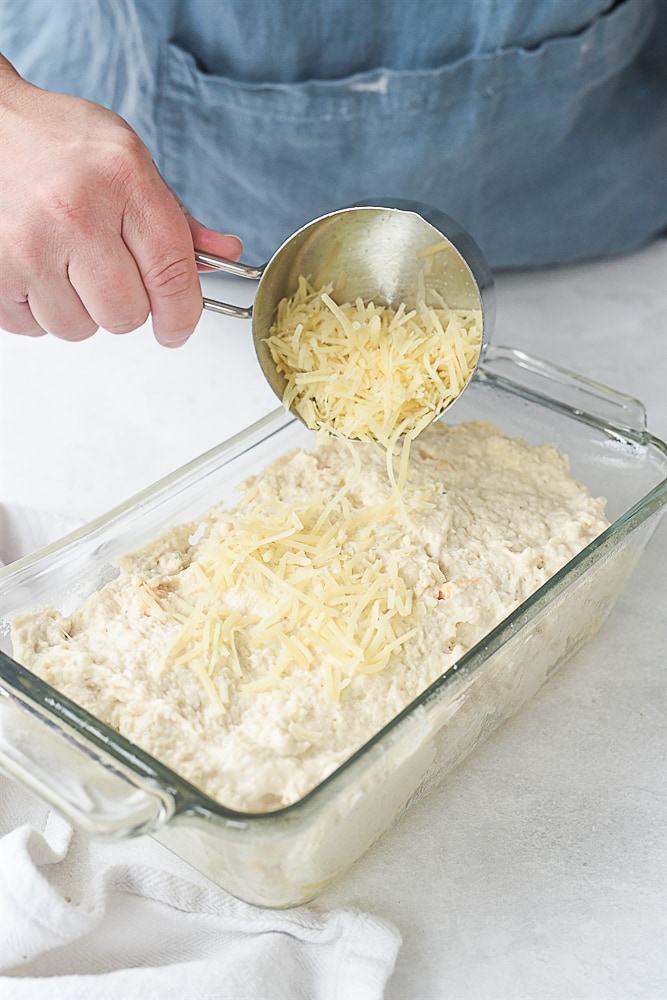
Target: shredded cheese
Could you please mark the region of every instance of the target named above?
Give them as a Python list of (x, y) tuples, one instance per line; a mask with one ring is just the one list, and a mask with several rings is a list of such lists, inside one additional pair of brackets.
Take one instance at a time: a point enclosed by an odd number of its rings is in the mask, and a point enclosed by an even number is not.
[[(225, 665), (243, 680), (243, 646), (267, 650), (267, 673), (241, 683), (243, 691), (260, 693), (276, 686), (295, 668), (321, 671), (323, 696), (335, 704), (355, 673), (373, 674), (386, 668), (392, 656), (411, 635), (412, 592), (401, 576), (394, 561), (379, 558), (378, 526), (383, 525), (382, 547), (400, 544), (402, 529), (398, 522), (390, 529), (386, 518), (396, 512), (395, 498), (367, 507), (350, 496), (363, 472), (353, 444), (348, 441), (354, 473), (332, 498), (320, 494), (298, 507), (275, 496), (264, 502), (251, 481), (240, 504), (212, 527), (199, 546), (199, 554), (184, 573), (178, 607), (189, 606), (189, 613), (179, 616), (180, 627), (166, 653), (162, 669), (191, 668), (216, 711), (224, 714), (229, 704), (227, 685), (216, 676)], [(242, 610), (247, 594), (253, 594), (253, 611)]]
[[(422, 280), (416, 307), (408, 311), (403, 303), (396, 309), (358, 299), (338, 305), (332, 297), (333, 286), (313, 287), (304, 276), (300, 276), (295, 294), (279, 302), (276, 319), (266, 341), (276, 367), (286, 380), (283, 405), (296, 411), (309, 427), (350, 439), (379, 442), (391, 454), (401, 438), (412, 440), (456, 399), (470, 379), (479, 357), (482, 341), (481, 311), (448, 308), (441, 299), (436, 306), (426, 303), (426, 290)], [(432, 255), (442, 248), (437, 244), (423, 252)]]
[[(191, 567), (189, 612), (179, 606), (181, 627), (165, 656), (164, 666), (191, 667), (218, 713), (227, 711), (229, 700), (226, 682), (213, 680), (225, 663), (242, 682), (242, 690), (259, 694), (280, 685), (293, 668), (321, 671), (323, 695), (335, 705), (354, 674), (378, 674), (414, 632), (409, 623), (413, 595), (395, 566), (378, 560), (375, 527), (394, 518), (397, 543), (407, 515), (404, 497), (411, 441), (462, 392), (474, 369), (481, 349), (481, 313), (448, 308), (444, 302), (426, 306), (425, 282), (421, 282), (416, 309), (386, 307), (360, 300), (339, 304), (331, 297), (332, 287), (315, 288), (302, 276), (295, 294), (281, 302), (267, 342), (275, 363), (286, 379), (284, 405), (296, 409), (309, 427), (346, 440), (352, 459), (354, 474), (329, 497), (315, 497), (309, 505), (295, 507), (276, 498), (264, 502), (251, 482), (242, 506), (230, 515), (224, 531), (216, 530), (204, 549), (206, 556)], [(354, 441), (375, 441), (385, 448), (389, 498), (369, 508), (353, 502), (351, 494), (363, 471)], [(267, 673), (243, 681), (243, 646), (267, 650)], [(256, 595), (256, 612), (248, 616), (231, 610), (248, 592)], [(423, 252), (428, 261), (442, 248), (437, 244)]]

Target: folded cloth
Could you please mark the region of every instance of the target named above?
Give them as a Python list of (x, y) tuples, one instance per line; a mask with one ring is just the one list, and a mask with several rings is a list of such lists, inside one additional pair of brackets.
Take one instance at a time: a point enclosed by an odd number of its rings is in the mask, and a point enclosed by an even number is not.
[(47, 512), (14, 504), (1, 503), (0, 508), (0, 566), (7, 564), (35, 551), (79, 527), (81, 522), (67, 515)]
[[(265, 910), (240, 902), (212, 884), (147, 836), (119, 844), (100, 844), (74, 832), (66, 821), (13, 781), (0, 776), (0, 1000), (82, 1000), (114, 998), (154, 1000), (381, 1000), (402, 940), (397, 929), (388, 922), (354, 910), (337, 909), (324, 914), (306, 906), (284, 911)], [(10, 561), (77, 525), (18, 507), (0, 507), (0, 558)]]

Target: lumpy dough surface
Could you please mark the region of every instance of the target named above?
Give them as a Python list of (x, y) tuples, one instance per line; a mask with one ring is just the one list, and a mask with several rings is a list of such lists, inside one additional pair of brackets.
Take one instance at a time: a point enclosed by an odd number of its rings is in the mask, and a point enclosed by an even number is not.
[(387, 476), (386, 455), (374, 445), (325, 438), (310, 451), (293, 450), (244, 485), (234, 508), (210, 510), (200, 521), (177, 528), (119, 562), (119, 575), (66, 618), (51, 607), (13, 622), (14, 655), (21, 663), (222, 804), (244, 812), (274, 809), (298, 800), (353, 753), (607, 526), (603, 503), (569, 475), (567, 460), (552, 446), (533, 446), (507, 437), (489, 425), (473, 422), (452, 427), (436, 423), (412, 444), (407, 482), (399, 503)]

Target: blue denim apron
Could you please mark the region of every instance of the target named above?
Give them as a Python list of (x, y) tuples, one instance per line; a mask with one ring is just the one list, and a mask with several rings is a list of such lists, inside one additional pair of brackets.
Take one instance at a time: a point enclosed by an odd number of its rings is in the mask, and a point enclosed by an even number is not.
[(352, 202), (384, 196), (422, 200), (452, 215), (475, 237), (493, 267), (541, 265), (630, 251), (667, 228), (667, 59), (667, 3), (657, 0), (287, 0), (0, 0), (0, 48), (26, 78), (41, 86), (86, 97), (119, 111), (143, 137), (166, 179), (198, 218), (212, 227), (239, 234), (245, 245), (244, 259), (253, 264), (267, 260), (287, 236), (314, 217)]

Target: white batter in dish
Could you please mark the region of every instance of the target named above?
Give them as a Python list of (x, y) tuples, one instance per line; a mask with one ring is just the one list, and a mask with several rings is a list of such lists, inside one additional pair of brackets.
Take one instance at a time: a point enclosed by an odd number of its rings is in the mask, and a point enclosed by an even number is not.
[(212, 510), (198, 523), (179, 527), (119, 563), (119, 575), (66, 618), (52, 608), (14, 621), (14, 656), (20, 662), (224, 805), (243, 811), (267, 811), (296, 801), (338, 766), (605, 528), (604, 505), (569, 475), (566, 459), (554, 448), (509, 439), (488, 424), (470, 423), (452, 427), (436, 423), (412, 444), (408, 480), (400, 501), (388, 481), (384, 451), (375, 445), (324, 439), (311, 451), (291, 451), (246, 484), (234, 509)]

